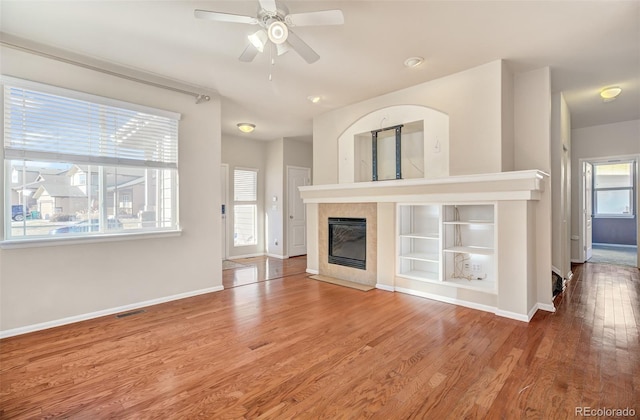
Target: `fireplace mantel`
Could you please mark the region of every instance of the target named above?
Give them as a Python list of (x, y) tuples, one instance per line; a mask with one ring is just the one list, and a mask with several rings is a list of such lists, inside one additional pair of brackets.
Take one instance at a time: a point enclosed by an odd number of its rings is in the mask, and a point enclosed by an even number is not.
[(519, 171), (472, 175), (453, 176), (435, 179), (420, 179), (398, 180), (305, 186), (298, 188), (305, 203), (408, 202), (445, 202), (463, 199), (467, 201), (508, 200), (539, 200), (541, 193), (544, 189), (544, 179), (548, 177), (547, 173), (537, 170)]
[[(435, 179), (417, 179), (307, 186), (298, 188), (306, 205), (307, 223), (307, 272), (372, 285), (381, 290), (402, 292), (492, 312), (498, 315), (528, 322), (538, 309), (554, 311), (551, 284), (551, 251), (547, 245), (551, 239), (551, 227), (549, 217), (538, 203), (550, 200), (549, 175), (539, 169), (488, 174), (453, 176)], [(487, 263), (495, 275), (489, 288), (481, 288), (448, 280), (443, 275), (445, 263), (444, 255), (449, 252), (478, 253), (472, 246), (462, 250), (443, 245), (443, 234), (446, 224), (471, 224), (469, 231), (483, 231), (486, 227), (476, 225), (485, 223), (493, 231), (494, 244)], [(329, 264), (327, 260), (327, 225), (329, 217), (359, 217), (367, 219), (367, 271), (365, 276), (357, 269)], [(439, 228), (428, 238), (419, 230), (408, 235), (400, 233), (401, 215), (408, 208), (419, 208), (425, 206), (437, 209)], [(438, 263), (428, 255), (403, 254), (400, 250), (402, 241), (412, 241), (417, 237), (421, 240), (438, 240)], [(401, 268), (401, 259), (418, 259), (440, 265), (435, 279), (408, 274)], [(472, 209), (491, 209), (493, 215), (489, 224), (485, 217), (452, 222), (444, 219), (443, 211), (450, 207)]]

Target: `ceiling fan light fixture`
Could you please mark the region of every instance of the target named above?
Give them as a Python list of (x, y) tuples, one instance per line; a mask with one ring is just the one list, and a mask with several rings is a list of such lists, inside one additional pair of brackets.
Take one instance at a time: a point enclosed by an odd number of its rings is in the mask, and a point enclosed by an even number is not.
[(321, 97), (316, 95), (312, 95), (307, 97), (307, 99), (311, 102), (315, 104), (321, 101)]
[(287, 40), (288, 34), (288, 27), (284, 22), (275, 20), (271, 23), (268, 28), (268, 37), (274, 44), (278, 45), (283, 43)]
[(277, 56), (280, 56), (288, 52), (289, 50), (289, 48), (287, 44), (285, 43), (281, 43), (283, 44), (276, 44)]
[(237, 125), (238, 129), (244, 133), (249, 133), (253, 132), (256, 126), (254, 125), (256, 124), (246, 123), (238, 123)]
[(622, 91), (621, 87), (615, 86), (613, 87), (609, 87), (601, 90), (600, 95), (604, 102), (609, 102), (614, 100), (619, 96)]
[(259, 30), (253, 34), (249, 35), (248, 38), (250, 42), (259, 52), (263, 52), (268, 39), (268, 36), (266, 32), (262, 29)]
[(417, 57), (413, 57), (407, 58), (404, 62), (404, 66), (409, 68), (413, 68), (417, 67), (423, 63), (424, 62), (424, 58), (415, 56)]

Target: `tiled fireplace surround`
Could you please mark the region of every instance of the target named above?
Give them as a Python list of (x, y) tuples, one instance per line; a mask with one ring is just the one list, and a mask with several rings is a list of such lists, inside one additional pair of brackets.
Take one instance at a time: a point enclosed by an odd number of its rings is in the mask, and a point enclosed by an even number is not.
[[(376, 286), (377, 260), (377, 203), (358, 203), (354, 204), (334, 203), (325, 203), (318, 206), (319, 219), (318, 230), (320, 274), (332, 277), (373, 286)], [(335, 264), (328, 264), (328, 219), (331, 217), (350, 218), (366, 218), (366, 270), (358, 269)]]

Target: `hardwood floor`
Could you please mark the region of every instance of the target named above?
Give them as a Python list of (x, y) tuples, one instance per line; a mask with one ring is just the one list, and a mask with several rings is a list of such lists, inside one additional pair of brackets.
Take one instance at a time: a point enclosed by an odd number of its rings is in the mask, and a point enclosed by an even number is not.
[[(279, 278), (146, 308), (146, 312), (122, 318), (112, 316), (2, 340), (0, 344), (0, 418), (144, 419), (241, 418), (328, 418), (335, 419), (374, 418), (387, 419), (424, 418), (524, 418), (547, 419), (574, 418), (576, 407), (635, 410), (636, 419), (640, 412), (640, 271), (634, 268), (589, 264), (578, 266), (566, 292), (557, 299), (555, 313), (539, 312), (529, 324), (502, 318), (495, 315), (407, 295), (376, 290), (363, 292), (309, 279), (305, 274), (287, 274)], [(262, 259), (255, 268), (267, 276), (271, 271), (272, 259)], [(296, 265), (303, 259), (280, 262), (285, 273), (289, 263)]]
[(276, 279), (296, 274), (304, 274), (306, 269), (306, 256), (295, 257), (284, 260), (270, 257), (265, 257), (261, 256), (234, 260), (233, 261), (242, 265), (242, 267), (223, 270), (223, 285), (225, 289), (238, 286)]

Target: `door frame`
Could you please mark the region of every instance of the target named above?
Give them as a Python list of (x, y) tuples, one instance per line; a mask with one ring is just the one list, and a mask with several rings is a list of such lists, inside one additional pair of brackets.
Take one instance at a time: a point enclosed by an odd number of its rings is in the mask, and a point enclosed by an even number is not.
[[(589, 163), (593, 165), (599, 163), (606, 163), (613, 160), (635, 160), (635, 195), (636, 205), (635, 209), (636, 217), (640, 219), (640, 154), (630, 154), (628, 155), (618, 155), (602, 157), (584, 158), (579, 159), (580, 168), (579, 185), (579, 201), (580, 205), (579, 214), (579, 256), (580, 262), (586, 262), (586, 253), (585, 249), (586, 239), (584, 236), (585, 223), (583, 199), (584, 199), (584, 162)], [(640, 224), (636, 224), (636, 230), (637, 245), (638, 252), (636, 265), (640, 267)]]
[[(222, 224), (221, 234), (223, 238), (224, 243), (221, 250), (222, 258), (223, 260), (228, 258), (229, 254), (228, 224), (229, 218), (229, 165), (226, 163), (221, 163), (221, 171), (225, 171), (226, 175), (225, 177), (226, 181), (226, 185), (222, 187), (221, 196), (224, 200), (223, 204), (225, 205), (225, 212)], [(221, 215), (222, 217), (222, 210), (220, 207)]]
[[(303, 167), (292, 165), (286, 165), (286, 184), (285, 188), (286, 194), (286, 214), (285, 218), (286, 222), (284, 235), (286, 239), (286, 251), (287, 257), (291, 256), (291, 243), (289, 235), (290, 233), (290, 227), (289, 206), (291, 198), (289, 195), (289, 181), (290, 183), (289, 173), (290, 169), (305, 170), (307, 173), (307, 185), (311, 185), (311, 168), (307, 167)], [(306, 208), (305, 210), (305, 220), (306, 218)], [(305, 245), (309, 246), (307, 243)]]

